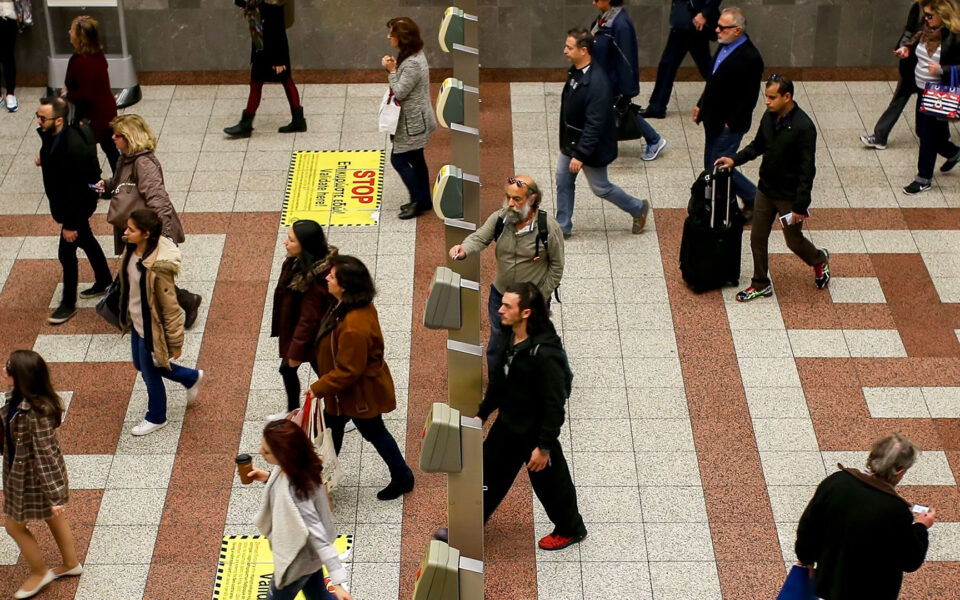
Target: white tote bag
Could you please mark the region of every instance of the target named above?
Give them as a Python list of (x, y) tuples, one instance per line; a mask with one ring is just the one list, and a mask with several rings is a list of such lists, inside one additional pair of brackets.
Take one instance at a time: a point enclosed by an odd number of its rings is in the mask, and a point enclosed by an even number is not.
[(322, 411), (321, 404), (318, 399), (314, 398), (313, 406), (309, 416), (308, 435), (313, 443), (322, 462), (322, 475), (328, 491), (332, 491), (343, 479), (343, 472), (335, 448), (332, 433), (326, 426)]
[(401, 108), (394, 96), (392, 89), (388, 88), (384, 95), (379, 108), (379, 131), (382, 133), (395, 134), (399, 119)]

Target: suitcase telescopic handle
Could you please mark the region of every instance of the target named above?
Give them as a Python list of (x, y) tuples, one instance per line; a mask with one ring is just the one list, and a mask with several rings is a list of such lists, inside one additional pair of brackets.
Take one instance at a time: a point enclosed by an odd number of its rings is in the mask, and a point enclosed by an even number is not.
[[(724, 222), (724, 226), (729, 226), (730, 222), (730, 210), (732, 187), (732, 169), (730, 169), (731, 173), (727, 180), (726, 209), (726, 217)], [(717, 183), (717, 174), (721, 171), (721, 167), (715, 165), (713, 171), (713, 179), (712, 184), (714, 188), (712, 193), (711, 218), (711, 228), (713, 228), (713, 222), (715, 211), (715, 204), (717, 193), (716, 187)]]

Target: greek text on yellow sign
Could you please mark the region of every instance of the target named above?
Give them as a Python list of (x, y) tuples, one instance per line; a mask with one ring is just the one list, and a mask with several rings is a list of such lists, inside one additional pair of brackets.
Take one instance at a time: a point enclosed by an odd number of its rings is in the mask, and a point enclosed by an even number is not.
[(367, 151), (297, 151), (292, 157), (282, 215), (282, 225), (287, 226), (298, 220), (312, 220), (324, 226), (351, 226), (374, 225), (378, 223), (382, 196), (384, 155), (382, 150)]

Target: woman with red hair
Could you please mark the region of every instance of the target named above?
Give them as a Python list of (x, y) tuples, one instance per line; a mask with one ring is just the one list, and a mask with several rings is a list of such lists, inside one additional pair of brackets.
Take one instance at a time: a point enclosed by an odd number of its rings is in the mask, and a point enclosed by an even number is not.
[[(308, 600), (353, 600), (342, 585), (348, 579), (333, 543), (337, 537), (325, 485), (322, 479), (322, 464), (313, 446), (302, 429), (290, 420), (271, 421), (265, 427), (259, 453), (268, 464), (279, 466), (270, 472), (255, 469), (249, 474), (252, 479), (266, 483), (260, 510), (254, 521), (258, 528), (270, 541), (275, 567), (268, 600), (293, 600), (301, 590)], [(325, 586), (322, 566), (327, 566), (332, 590)]]

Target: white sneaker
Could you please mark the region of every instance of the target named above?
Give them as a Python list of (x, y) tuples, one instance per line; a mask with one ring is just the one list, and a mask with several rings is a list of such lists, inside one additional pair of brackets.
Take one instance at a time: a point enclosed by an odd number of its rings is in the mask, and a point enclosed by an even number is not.
[(268, 422), (279, 421), (285, 419), (289, 413), (287, 412), (279, 412), (281, 413), (276, 413), (268, 415), (266, 419)]
[(345, 426), (344, 431), (348, 432), (356, 430), (356, 426), (353, 420), (349, 420)]
[(194, 385), (187, 389), (187, 399), (189, 403), (195, 400), (199, 393), (201, 384), (203, 380), (204, 376), (204, 370), (199, 370), (198, 378)]
[(5, 99), (5, 104), (8, 112), (16, 112), (18, 109), (18, 102), (16, 96), (12, 94), (8, 94)]
[(157, 424), (150, 422), (145, 419), (141, 424), (133, 427), (131, 431), (132, 435), (137, 436), (144, 436), (164, 427), (168, 424), (168, 421), (164, 421), (163, 423)]

